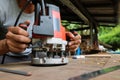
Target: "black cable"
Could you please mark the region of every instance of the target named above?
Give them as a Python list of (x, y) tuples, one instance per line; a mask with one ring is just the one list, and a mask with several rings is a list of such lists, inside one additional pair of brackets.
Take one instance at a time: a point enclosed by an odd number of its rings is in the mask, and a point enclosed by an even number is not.
[(28, 5), (30, 4), (31, 0), (27, 1), (21, 10), (18, 16), (14, 25), (15, 26), (16, 26), (18, 22), (21, 15)]
[(6, 56), (6, 54), (4, 54), (2, 58), (1, 64), (4, 64)]

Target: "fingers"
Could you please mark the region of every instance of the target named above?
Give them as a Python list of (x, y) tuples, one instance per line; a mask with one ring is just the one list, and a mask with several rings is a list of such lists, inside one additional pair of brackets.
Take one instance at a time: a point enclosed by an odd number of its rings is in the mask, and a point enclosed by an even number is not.
[(69, 44), (70, 46), (73, 45), (77, 44), (78, 46), (81, 42), (81, 37), (77, 32), (76, 34), (78, 35), (74, 36), (72, 33), (68, 33), (71, 39), (70, 40)]
[(78, 45), (82, 42), (81, 41), (80, 39), (72, 41), (69, 42), (69, 46), (74, 45)]
[(30, 21), (25, 21), (24, 23), (20, 23), (19, 25), (22, 29), (27, 30), (28, 26), (30, 25)]
[(81, 40), (81, 37), (78, 33), (77, 35), (73, 37), (73, 40)]
[(29, 26), (30, 25), (30, 21), (28, 20), (24, 22), (19, 24), (19, 26), (23, 26), (21, 25), (25, 26)]
[[(27, 47), (29, 46), (26, 44), (19, 43), (11, 40), (9, 39), (7, 39), (7, 44), (10, 51), (11, 52), (16, 52), (16, 53), (24, 51), (26, 48)], [(14, 43), (13, 44), (13, 42), (14, 42)]]
[(81, 39), (81, 37), (78, 33), (74, 31), (73, 33), (69, 32), (66, 32), (66, 36), (70, 38), (70, 40), (76, 40)]
[(31, 41), (31, 39), (27, 36), (29, 36), (28, 32), (22, 28), (21, 27), (21, 26), (24, 27), (28, 26), (30, 23), (29, 21), (25, 21), (25, 22), (19, 25), (20, 26), (13, 27), (13, 26), (8, 28), (8, 33), (6, 35), (6, 42), (8, 47), (11, 52), (21, 52), (25, 50), (26, 48), (27, 46), (28, 48), (28, 43), (32, 42)]
[(23, 35), (17, 34), (15, 34), (9, 31), (6, 35), (6, 38), (19, 43), (29, 43), (31, 40), (27, 37)]
[(70, 40), (74, 40), (73, 39), (75, 36), (70, 32), (66, 32), (66, 37), (70, 39)]
[[(28, 32), (25, 31), (30, 24), (30, 21), (28, 20), (24, 22), (19, 24), (20, 25), (15, 27), (13, 26), (8, 28), (8, 31), (12, 32), (12, 33), (21, 35), (28, 36), (29, 36)], [(20, 29), (20, 27), (21, 27), (21, 28)], [(24, 30), (23, 31), (23, 29), (24, 29)]]
[(29, 36), (28, 32), (17, 26), (18, 27), (10, 27), (8, 28), (8, 32), (10, 32), (14, 34), (22, 35), (25, 36)]
[(31, 40), (31, 39), (25, 36), (21, 35), (13, 34), (12, 32), (8, 32), (6, 35), (6, 39), (7, 41), (6, 42), (8, 47), (11, 53), (12, 52), (21, 52), (25, 50), (28, 46), (28, 44)]
[(30, 21), (28, 20), (27, 20), (23, 23), (26, 24), (28, 27), (30, 25)]
[(81, 42), (81, 36), (76, 32), (70, 33), (72, 32), (67, 32), (66, 34), (70, 39), (69, 44), (68, 42), (69, 50), (69, 51), (73, 51), (72, 52), (76, 51), (79, 46)]
[(79, 46), (81, 42), (81, 40), (76, 40), (74, 41), (70, 41), (68, 45), (69, 47), (69, 51), (73, 51), (72, 52), (76, 51)]

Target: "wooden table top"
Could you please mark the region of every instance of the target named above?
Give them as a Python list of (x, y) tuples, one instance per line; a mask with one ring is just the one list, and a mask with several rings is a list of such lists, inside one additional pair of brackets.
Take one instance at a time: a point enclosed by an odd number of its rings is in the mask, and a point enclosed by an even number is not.
[[(119, 65), (120, 63), (120, 55), (112, 55), (109, 54), (105, 55), (96, 55), (98, 56), (94, 55), (88, 55), (84, 58), (75, 59), (69, 58), (69, 63), (65, 65), (57, 66), (51, 66), (47, 67), (39, 66), (31, 66), (30, 62), (27, 61), (27, 62), (12, 63), (8, 64), (0, 65), (1, 68), (5, 68), (15, 70), (19, 70), (29, 72), (33, 73), (32, 74), (31, 76), (26, 76), (15, 74), (3, 72), (0, 72), (0, 80), (68, 80), (72, 78), (83, 74), (86, 73), (98, 70), (105, 68), (111, 67), (112, 66)], [(120, 75), (120, 70), (118, 70), (102, 75), (96, 77), (89, 80), (100, 80), (104, 79), (109, 80), (120, 80), (119, 73)]]

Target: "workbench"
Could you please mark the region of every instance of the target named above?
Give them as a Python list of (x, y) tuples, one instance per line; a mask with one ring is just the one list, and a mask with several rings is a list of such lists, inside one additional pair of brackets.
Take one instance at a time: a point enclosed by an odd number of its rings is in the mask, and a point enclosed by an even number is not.
[[(32, 74), (31, 76), (27, 76), (15, 74), (3, 72), (0, 72), (0, 80), (72, 80), (70, 79), (75, 80), (71, 78), (73, 78), (89, 72), (91, 72), (105, 68), (113, 66), (118, 65), (120, 64), (120, 55), (118, 54), (103, 54), (105, 55), (99, 54), (101, 55), (91, 55), (93, 56), (89, 55), (85, 56), (85, 59), (84, 57), (77, 59), (72, 59), (70, 56), (69, 61), (69, 63), (65, 65), (55, 66), (32, 66), (30, 63), (30, 61), (21, 62), (13, 63), (6, 64), (0, 65), (1, 68), (5, 68), (15, 70), (19, 70), (29, 72), (33, 73)], [(120, 70), (118, 70), (102, 75), (89, 79), (91, 80), (120, 80)]]

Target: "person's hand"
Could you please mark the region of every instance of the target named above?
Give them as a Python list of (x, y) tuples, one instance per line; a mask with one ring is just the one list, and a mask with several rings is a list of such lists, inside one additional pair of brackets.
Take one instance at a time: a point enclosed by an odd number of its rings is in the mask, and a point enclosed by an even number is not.
[(31, 24), (29, 23), (31, 22), (28, 21), (24, 22), (25, 23), (19, 25), (19, 26), (14, 27), (14, 26), (9, 27), (8, 29), (8, 33), (6, 35), (6, 44), (8, 48), (9, 51), (12, 52), (17, 52), (15, 53), (20, 52), (21, 52), (25, 50), (28, 46), (28, 43), (30, 43), (31, 39), (28, 37), (29, 35), (27, 31), (21, 28), (21, 26), (24, 27), (27, 25)]
[(72, 32), (66, 32), (66, 36), (69, 38), (69, 42), (68, 45), (69, 51), (74, 52), (76, 51), (79, 46), (81, 42), (81, 36), (76, 32), (70, 33)]

